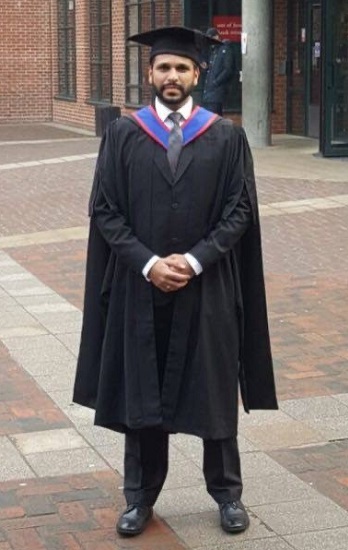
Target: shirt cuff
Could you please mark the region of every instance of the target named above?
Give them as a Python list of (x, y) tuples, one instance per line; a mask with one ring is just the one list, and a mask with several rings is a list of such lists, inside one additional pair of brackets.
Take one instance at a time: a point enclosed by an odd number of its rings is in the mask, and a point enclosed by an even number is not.
[(153, 266), (160, 258), (156, 255), (155, 255), (150, 258), (150, 259), (146, 264), (143, 269), (142, 272), (143, 275), (148, 282), (150, 282), (150, 280), (148, 277), (148, 275), (150, 271)]
[(193, 255), (189, 253), (185, 253), (184, 256), (187, 262), (188, 262), (195, 273), (197, 275), (201, 274), (203, 270), (202, 266), (201, 265), (198, 261)]

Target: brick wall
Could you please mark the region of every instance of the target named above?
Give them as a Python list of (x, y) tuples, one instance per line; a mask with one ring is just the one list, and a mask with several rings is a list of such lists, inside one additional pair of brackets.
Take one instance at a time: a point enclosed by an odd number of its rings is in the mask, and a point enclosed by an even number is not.
[[(68, 101), (57, 98), (53, 100), (53, 121), (94, 130), (95, 126), (95, 105), (89, 103), (90, 97), (90, 44), (89, 21), (89, 0), (76, 0), (76, 63), (77, 67), (76, 90), (76, 101)], [(112, 104), (123, 107), (125, 100), (124, 80), (125, 76), (125, 37), (124, 20), (125, 16), (124, 5), (124, 0), (111, 0), (112, 42)], [(53, 51), (57, 52), (58, 45), (56, 29), (57, 21), (56, 0), (52, 0), (52, 25)], [(54, 89), (56, 95), (58, 89), (57, 72), (59, 71), (55, 60), (54, 71)], [(57, 55), (53, 56), (57, 61)]]
[(46, 121), (52, 119), (51, 57), (50, 32), (50, 0), (1, 0), (0, 11), (0, 122), (17, 121)]
[(53, 119), (55, 122), (72, 125), (94, 130), (94, 107), (86, 103), (89, 99), (90, 87), (89, 64), (89, 6), (87, 0), (75, 0), (76, 34), (76, 100), (73, 101), (61, 99), (57, 99), (58, 91), (58, 46), (57, 23), (57, 0), (51, 0), (52, 26), (51, 32), (52, 36), (53, 62)]
[[(89, 103), (90, 95), (90, 70), (89, 0), (75, 0), (76, 28), (76, 100), (70, 101), (58, 98), (58, 46), (57, 23), (57, 0), (1, 0), (0, 34), (0, 121), (19, 120), (48, 120), (93, 130), (95, 126), (95, 106)], [(274, 39), (274, 94), (272, 126), (274, 132), (284, 132), (286, 128), (286, 91), (287, 77), (279, 74), (279, 65), (286, 57), (287, 33), (287, 0), (277, 0), (275, 4)], [(125, 103), (125, 0), (112, 0), (112, 82), (113, 104), (123, 108)], [(173, 0), (170, 4), (170, 24), (183, 24), (183, 1)], [(156, 0), (156, 26), (166, 25), (167, 21), (167, 13), (164, 0)], [(146, 79), (147, 54), (143, 54), (144, 80)]]

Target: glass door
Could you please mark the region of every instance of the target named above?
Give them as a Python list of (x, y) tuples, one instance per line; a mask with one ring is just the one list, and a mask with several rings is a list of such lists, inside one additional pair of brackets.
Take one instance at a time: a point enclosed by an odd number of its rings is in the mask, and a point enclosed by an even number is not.
[(321, 70), (322, 50), (321, 27), (321, 3), (317, 1), (316, 2), (310, 1), (307, 6), (307, 27), (308, 31), (307, 50), (307, 59), (308, 63), (307, 78), (307, 84), (306, 135), (315, 138), (319, 138), (320, 130), (320, 116), (321, 94)]
[(347, 0), (327, 0), (324, 9), (324, 24), (323, 24), (325, 43), (323, 86), (324, 93), (322, 115), (322, 125), (321, 152), (326, 156), (348, 156), (348, 4)]
[[(222, 39), (226, 39), (233, 58), (234, 68), (230, 81), (224, 104), (224, 110), (227, 112), (241, 112), (241, 107), (242, 85), (240, 81), (241, 61), (240, 33), (241, 29), (241, 16), (242, 0), (185, 0), (185, 26), (198, 29), (204, 32), (211, 27), (216, 27), (219, 31)], [(204, 85), (205, 73), (201, 70), (201, 76), (198, 87), (194, 91), (193, 96), (196, 102), (200, 103)], [(238, 32), (233, 32), (238, 27)]]

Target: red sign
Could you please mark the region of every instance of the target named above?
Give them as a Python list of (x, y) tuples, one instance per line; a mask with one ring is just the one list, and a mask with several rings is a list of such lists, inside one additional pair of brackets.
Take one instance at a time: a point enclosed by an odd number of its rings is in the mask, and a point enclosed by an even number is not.
[(219, 32), (221, 39), (225, 39), (234, 42), (241, 42), (242, 21), (240, 16), (213, 16), (213, 27), (217, 28)]

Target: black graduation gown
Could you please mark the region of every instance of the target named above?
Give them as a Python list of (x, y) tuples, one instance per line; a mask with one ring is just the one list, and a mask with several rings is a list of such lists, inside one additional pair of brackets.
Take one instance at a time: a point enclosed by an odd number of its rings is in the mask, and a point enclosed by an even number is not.
[[(102, 140), (90, 202), (91, 221), (88, 247), (83, 325), (73, 398), (75, 402), (96, 409), (95, 424), (119, 431), (159, 426), (168, 431), (194, 434), (206, 439), (222, 439), (237, 434), (237, 383), (238, 376), (245, 410), (277, 408), (268, 328), (256, 192), (251, 155), (244, 131), (226, 120), (218, 119), (201, 136), (184, 147), (180, 157), (176, 178), (172, 177), (164, 148), (149, 137), (132, 117), (123, 117), (110, 126)], [(186, 287), (175, 293), (173, 320), (162, 394), (158, 382), (153, 310), (153, 286), (142, 276), (142, 269), (153, 254), (162, 255), (191, 252), (203, 266), (203, 274), (192, 279)], [(252, 220), (246, 225), (245, 195), (252, 210)]]

